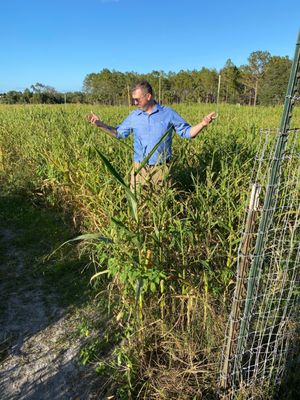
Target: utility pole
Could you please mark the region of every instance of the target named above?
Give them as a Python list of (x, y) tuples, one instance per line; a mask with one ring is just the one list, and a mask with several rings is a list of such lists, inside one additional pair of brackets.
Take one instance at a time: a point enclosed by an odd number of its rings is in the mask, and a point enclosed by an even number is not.
[(129, 85), (127, 85), (127, 89), (128, 103), (128, 107), (130, 110), (131, 106), (131, 102), (130, 91)]
[(161, 73), (160, 71), (159, 80), (159, 105), (161, 102)]
[(217, 100), (216, 113), (218, 116), (219, 110), (219, 102), (220, 94), (221, 78), (221, 74), (219, 74), (218, 79), (218, 83), (217, 96)]

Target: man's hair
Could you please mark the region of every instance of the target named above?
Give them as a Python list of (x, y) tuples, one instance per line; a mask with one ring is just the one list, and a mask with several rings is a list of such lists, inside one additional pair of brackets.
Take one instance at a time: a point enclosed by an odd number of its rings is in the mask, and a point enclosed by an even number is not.
[(153, 91), (152, 87), (149, 83), (149, 82), (145, 80), (141, 80), (136, 83), (135, 84), (132, 88), (132, 92), (138, 89), (141, 89), (145, 94), (147, 93), (151, 93), (149, 94), (153, 95)]

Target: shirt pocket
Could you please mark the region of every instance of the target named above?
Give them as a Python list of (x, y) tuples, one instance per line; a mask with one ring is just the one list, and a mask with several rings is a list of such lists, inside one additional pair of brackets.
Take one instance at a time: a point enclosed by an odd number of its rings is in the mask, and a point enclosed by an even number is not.
[(149, 131), (149, 128), (146, 122), (144, 121), (135, 121), (135, 122), (132, 127), (134, 135), (138, 137), (143, 137), (147, 135)]
[(153, 129), (156, 135), (162, 136), (167, 132), (170, 127), (169, 123), (163, 120), (159, 120), (161, 121), (155, 121), (153, 125)]

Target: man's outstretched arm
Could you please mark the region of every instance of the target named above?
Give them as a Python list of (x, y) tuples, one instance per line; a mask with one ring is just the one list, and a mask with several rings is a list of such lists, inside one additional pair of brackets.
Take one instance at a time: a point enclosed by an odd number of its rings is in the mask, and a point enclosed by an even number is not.
[(117, 129), (108, 125), (101, 121), (97, 115), (92, 112), (87, 116), (88, 121), (93, 124), (95, 125), (111, 136), (115, 138), (117, 138)]
[(190, 128), (190, 134), (191, 138), (195, 138), (201, 131), (203, 128), (207, 126), (217, 117), (215, 112), (211, 112), (211, 113), (204, 117), (202, 121), (195, 125)]

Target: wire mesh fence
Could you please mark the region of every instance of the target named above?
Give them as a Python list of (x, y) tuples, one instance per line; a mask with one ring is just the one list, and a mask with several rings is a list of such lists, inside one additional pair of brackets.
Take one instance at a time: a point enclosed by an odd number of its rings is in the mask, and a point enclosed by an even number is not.
[(274, 389), (283, 378), (288, 360), (292, 355), (293, 343), (297, 343), (297, 331), (300, 327), (299, 311), (300, 277), (300, 225), (299, 221), (300, 203), (300, 128), (291, 129), (291, 123), (294, 107), (299, 100), (300, 74), (300, 30), (291, 71), (279, 130), (261, 130), (259, 148), (253, 171), (251, 193), (245, 218), (243, 233), (239, 248), (235, 290), (222, 355), (220, 386), (223, 390), (222, 397), (228, 399), (265, 399), (274, 393)]
[[(226, 343), (222, 357), (221, 386), (231, 389), (231, 399), (241, 390), (248, 392), (246, 399), (258, 398), (258, 387), (263, 391), (278, 383), (282, 378), (293, 339), (299, 326), (300, 232), (299, 216), (300, 212), (300, 129), (289, 129), (284, 134), (277, 130), (267, 129), (260, 132), (260, 152), (256, 157), (250, 197), (244, 223), (244, 232), (239, 250), (235, 292), (226, 335)], [(285, 140), (285, 149), (278, 158), (276, 147), (280, 139)], [(276, 162), (281, 167), (274, 180), (271, 176)], [(264, 200), (272, 188), (272, 200), (268, 202)], [(267, 224), (261, 224), (267, 215)], [(256, 246), (261, 240), (263, 245)]]

